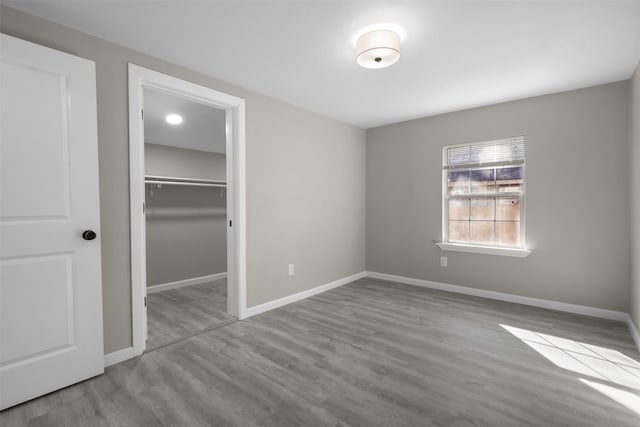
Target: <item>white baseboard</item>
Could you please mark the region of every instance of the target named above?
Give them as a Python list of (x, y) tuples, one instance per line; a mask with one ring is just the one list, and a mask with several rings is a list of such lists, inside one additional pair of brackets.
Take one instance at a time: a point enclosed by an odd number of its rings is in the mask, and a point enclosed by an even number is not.
[(245, 312), (245, 318), (251, 317), (261, 313), (281, 307), (327, 291), (344, 285), (365, 277), (365, 272), (360, 272), (349, 276), (345, 277), (329, 283), (324, 284), (314, 288), (310, 289), (259, 305), (247, 308)]
[(205, 283), (225, 278), (227, 277), (227, 272), (226, 272), (199, 277), (178, 281), (155, 285), (147, 287), (147, 294), (148, 294), (174, 289), (192, 285)]
[(498, 292), (431, 281), (387, 274), (367, 271), (365, 277), (402, 283), (405, 284), (457, 293), (526, 305), (544, 308), (559, 311), (625, 322), (627, 322), (628, 317), (627, 313), (592, 307), (559, 302)]
[(132, 358), (136, 356), (133, 347), (129, 347), (104, 355), (104, 364), (105, 368), (124, 361)]
[[(640, 352), (640, 333), (629, 315), (621, 312), (591, 307), (522, 296), (430, 281), (419, 279), (368, 271), (364, 271), (310, 289), (259, 305), (247, 308), (245, 312), (245, 318), (253, 316), (290, 304), (344, 285), (365, 277), (375, 279), (390, 281), (416, 286), (509, 302), (601, 318), (626, 322), (633, 339)], [(132, 346), (104, 355), (104, 361), (105, 367), (119, 363), (137, 356)], [(226, 277), (226, 273), (220, 274), (155, 286), (173, 286), (173, 288), (211, 281)], [(202, 279), (206, 280), (184, 284), (181, 283)]]
[(640, 332), (637, 328), (633, 320), (630, 315), (629, 315), (627, 319), (627, 324), (631, 335), (639, 352), (640, 352)]

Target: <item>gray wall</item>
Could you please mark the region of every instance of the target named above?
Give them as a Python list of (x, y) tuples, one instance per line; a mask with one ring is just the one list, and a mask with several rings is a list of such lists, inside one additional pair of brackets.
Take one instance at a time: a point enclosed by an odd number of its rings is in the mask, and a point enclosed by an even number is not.
[(226, 180), (226, 155), (218, 153), (200, 151), (154, 144), (145, 143), (144, 151), (145, 159), (145, 174), (149, 175), (218, 180)]
[[(248, 164), (251, 179), (248, 184), (247, 225), (249, 236), (248, 258), (251, 263), (247, 269), (248, 283), (253, 284), (247, 298), (249, 307), (363, 271), (365, 264), (365, 184), (366, 142), (364, 130), (335, 122), (283, 103), (276, 103), (262, 97), (253, 101), (253, 108), (271, 114), (251, 114), (249, 120), (266, 135), (270, 135), (269, 144), (256, 142), (251, 147), (251, 155)], [(295, 263), (295, 276), (288, 276), (287, 264)]]
[[(222, 188), (178, 186), (165, 185), (160, 188), (149, 183), (146, 187), (146, 197), (147, 286), (150, 286), (226, 272), (227, 253), (226, 230), (226, 194)], [(145, 173), (149, 175), (220, 180), (226, 180), (226, 155), (157, 145), (146, 143), (145, 148)]]
[(639, 63), (631, 80), (630, 101), (630, 148), (631, 152), (629, 158), (631, 182), (631, 233), (630, 278), (630, 305), (629, 309), (630, 315), (635, 324), (636, 328), (640, 331), (640, 63)]
[[(1, 5), (0, 10), (0, 32), (96, 61), (102, 250), (105, 351), (109, 353), (131, 345), (131, 301), (128, 147), (127, 63), (129, 62), (246, 99), (247, 229), (247, 300), (251, 306), (299, 292), (364, 270), (365, 166), (365, 131), (359, 128), (312, 113), (282, 102), (129, 49)], [(296, 276), (288, 277), (287, 270), (288, 263), (296, 263)]]
[[(453, 284), (626, 312), (628, 307), (629, 257), (628, 110), (629, 82), (617, 83), (468, 110), (371, 129), (367, 131), (367, 227), (366, 256), (367, 270)], [(433, 242), (441, 239), (442, 167), (442, 145), (495, 139), (520, 135), (526, 136), (526, 239), (533, 253), (525, 259), (441, 251)], [(448, 268), (439, 267), (440, 256), (448, 256)]]

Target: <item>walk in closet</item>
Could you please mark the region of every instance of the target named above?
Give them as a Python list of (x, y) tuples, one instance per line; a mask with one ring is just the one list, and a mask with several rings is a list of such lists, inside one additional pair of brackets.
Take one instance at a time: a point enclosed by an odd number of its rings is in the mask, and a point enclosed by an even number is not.
[(147, 351), (236, 320), (227, 313), (227, 248), (225, 111), (161, 92), (145, 89), (144, 94), (146, 259), (148, 336)]

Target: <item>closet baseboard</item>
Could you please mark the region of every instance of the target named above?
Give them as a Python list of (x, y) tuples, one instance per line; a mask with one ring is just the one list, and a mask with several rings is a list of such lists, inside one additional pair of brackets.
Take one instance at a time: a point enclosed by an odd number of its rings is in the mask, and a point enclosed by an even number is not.
[(227, 272), (226, 272), (204, 276), (178, 281), (155, 285), (147, 287), (147, 294), (155, 293), (164, 291), (183, 287), (192, 285), (205, 283), (222, 279), (227, 277)]

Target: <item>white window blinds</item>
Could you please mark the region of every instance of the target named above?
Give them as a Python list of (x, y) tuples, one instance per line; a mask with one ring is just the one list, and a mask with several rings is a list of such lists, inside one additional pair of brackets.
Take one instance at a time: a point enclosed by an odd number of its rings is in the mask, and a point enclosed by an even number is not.
[(493, 165), (520, 164), (524, 163), (525, 154), (524, 151), (524, 137), (518, 137), (485, 143), (469, 144), (461, 146), (455, 146), (447, 148), (445, 169), (453, 169), (457, 168), (481, 165), (489, 166)]

